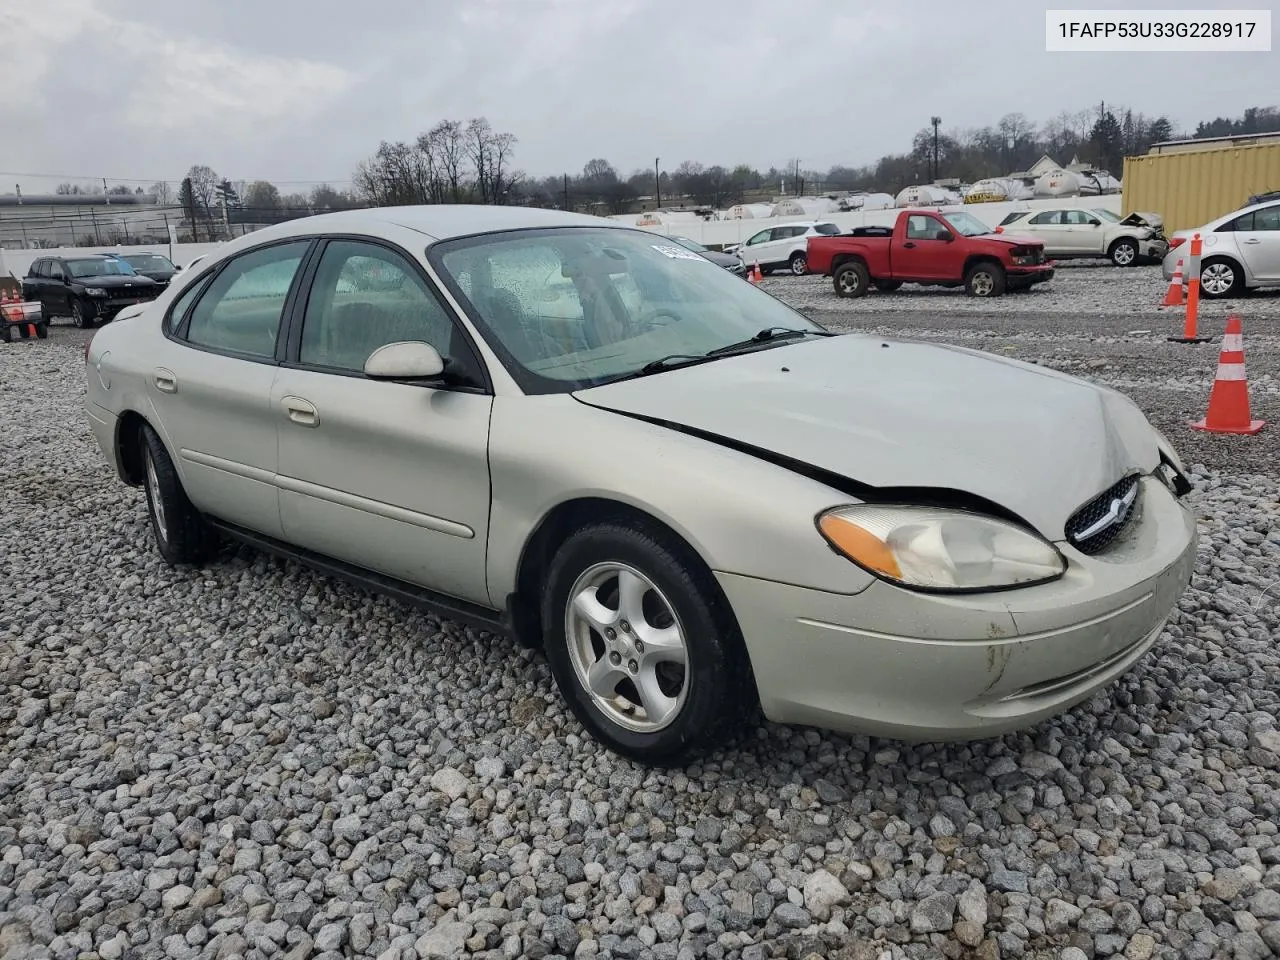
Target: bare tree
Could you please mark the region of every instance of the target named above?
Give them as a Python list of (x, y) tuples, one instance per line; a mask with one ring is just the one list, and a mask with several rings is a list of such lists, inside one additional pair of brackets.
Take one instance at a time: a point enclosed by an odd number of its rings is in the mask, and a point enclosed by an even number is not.
[(151, 186), (149, 192), (154, 198), (156, 203), (162, 205), (167, 205), (173, 202), (173, 191), (169, 183), (165, 181), (159, 181)]
[(212, 222), (216, 188), (219, 181), (218, 177), (214, 170), (206, 165), (193, 165), (189, 170), (187, 176), (191, 183), (191, 198), (196, 216), (208, 222)]
[(465, 155), (462, 125), (457, 121), (444, 120), (437, 123), (427, 134), (434, 162), (448, 191), (448, 199), (455, 203), (462, 201), (463, 169), (463, 162)]

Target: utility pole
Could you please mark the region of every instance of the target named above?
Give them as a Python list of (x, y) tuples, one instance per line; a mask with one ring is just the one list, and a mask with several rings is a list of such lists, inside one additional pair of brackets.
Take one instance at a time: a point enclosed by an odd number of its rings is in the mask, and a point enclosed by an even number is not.
[(568, 176), (566, 172), (563, 179), (564, 199), (564, 207), (565, 211), (570, 211)]
[(659, 209), (661, 205), (660, 176), (659, 168), (660, 158), (655, 158), (655, 210)]
[(941, 120), (939, 116), (932, 116), (931, 121), (933, 128), (933, 178), (935, 182), (939, 179), (940, 174), (939, 167), (939, 138), (938, 131)]
[(93, 207), (90, 206), (91, 217), (93, 224), (95, 239), (95, 243), (97, 246), (101, 246), (101, 240), (98, 225), (96, 218), (96, 214)]
[(106, 198), (106, 204), (109, 205), (110, 203), (110, 196), (107, 183), (107, 179), (104, 177), (102, 179), (104, 190), (104, 194)]

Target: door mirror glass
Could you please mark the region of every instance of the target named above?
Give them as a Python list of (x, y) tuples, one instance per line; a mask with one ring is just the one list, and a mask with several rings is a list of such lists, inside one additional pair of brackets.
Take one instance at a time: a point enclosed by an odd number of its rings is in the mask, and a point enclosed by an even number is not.
[(383, 380), (420, 380), (438, 378), (444, 371), (444, 361), (435, 347), (423, 341), (400, 341), (384, 345), (373, 351), (365, 362), (363, 371), (368, 378)]
[(1101, 221), (1095, 218), (1090, 217), (1087, 221), (1089, 225), (1094, 226), (1101, 226)]

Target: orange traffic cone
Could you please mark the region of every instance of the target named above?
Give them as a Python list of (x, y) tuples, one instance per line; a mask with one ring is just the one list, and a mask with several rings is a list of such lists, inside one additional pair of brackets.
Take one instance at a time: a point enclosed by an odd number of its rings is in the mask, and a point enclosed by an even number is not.
[(1177, 262), (1165, 298), (1160, 306), (1164, 307), (1182, 306), (1184, 302), (1183, 295), (1183, 282), (1182, 265), (1183, 261), (1180, 257)]
[(760, 283), (763, 279), (763, 275), (758, 260), (754, 264), (752, 275), (752, 283)]
[(1203, 420), (1189, 424), (1194, 429), (1215, 433), (1252, 435), (1261, 431), (1265, 421), (1252, 420), (1245, 368), (1241, 320), (1237, 316), (1228, 317), (1215, 380), (1212, 386), (1207, 415)]

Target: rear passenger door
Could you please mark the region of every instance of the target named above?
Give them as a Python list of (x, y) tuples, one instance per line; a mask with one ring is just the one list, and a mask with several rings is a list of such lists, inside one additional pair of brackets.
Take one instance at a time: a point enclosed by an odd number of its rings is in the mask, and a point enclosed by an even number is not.
[(304, 239), (262, 246), (233, 257), (209, 277), (179, 295), (163, 322), (166, 335), (148, 358), (146, 389), (155, 413), (152, 419), (180, 473), (186, 493), (198, 508), (218, 518), (274, 538), (282, 535), (276, 482), (278, 418), (272, 405), (272, 386), (276, 378), (283, 319), (314, 241)]
[[(272, 417), (278, 428), (280, 508), (285, 539), (296, 546), (453, 597), (490, 607), (485, 568), (490, 492), (487, 452), (491, 396), (470, 338), (456, 324), (421, 267), (399, 248), (364, 239), (332, 239), (325, 242), (308, 279), (309, 291), (294, 310), (287, 356), (271, 395)], [(434, 346), (462, 381), (450, 386), (370, 380), (362, 369), (374, 349), (398, 341), (424, 341)]]

